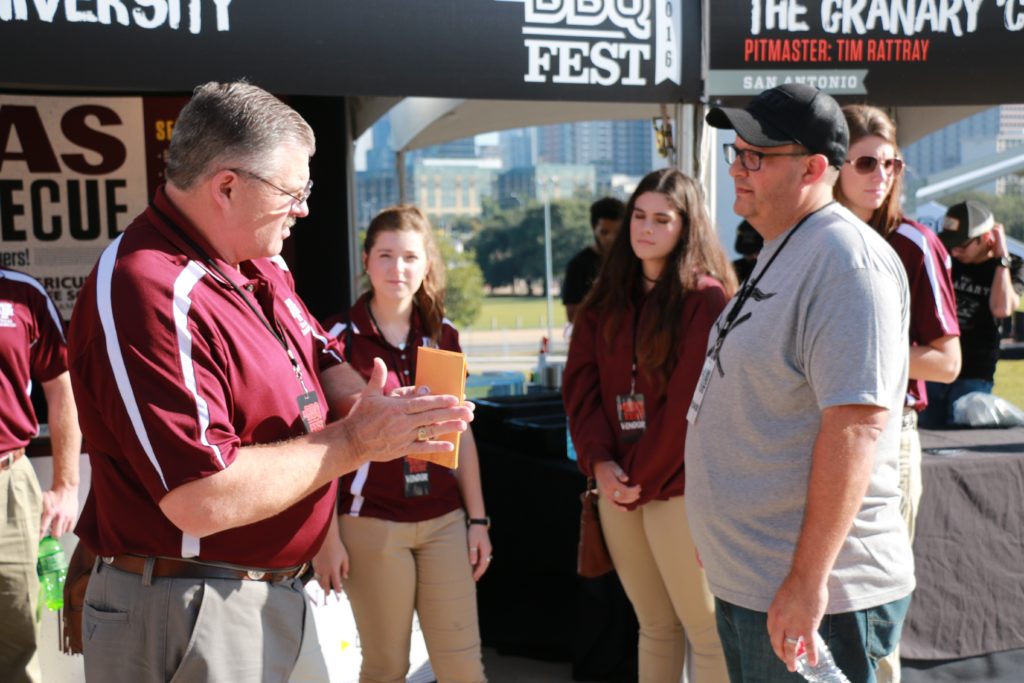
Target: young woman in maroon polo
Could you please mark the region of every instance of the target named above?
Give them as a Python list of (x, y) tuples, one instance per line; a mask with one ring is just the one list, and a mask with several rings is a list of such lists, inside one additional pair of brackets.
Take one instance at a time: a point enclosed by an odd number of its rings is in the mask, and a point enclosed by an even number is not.
[(577, 314), (563, 378), (564, 400), (581, 471), (596, 479), (602, 527), (615, 567), (640, 621), (639, 678), (643, 681), (677, 681), (681, 677), (687, 637), (693, 646), (695, 683), (727, 682), (727, 674), (715, 622), (713, 602), (690, 539), (683, 501), (685, 480), (684, 453), (687, 411), (704, 361), (709, 332), (735, 288), (735, 276), (717, 240), (696, 181), (672, 168), (648, 173), (631, 197), (626, 210), (627, 229), (620, 231), (597, 282)]
[(837, 200), (884, 237), (897, 253), (905, 268), (910, 286), (910, 375), (905, 406), (906, 418), (902, 434), (900, 465), (901, 509), (912, 538), (921, 491), (921, 452), (915, 417), (929, 404), (924, 381), (948, 383), (957, 378), (961, 363), (957, 310), (950, 269), (952, 264), (948, 252), (933, 231), (903, 216), (901, 210), (903, 163), (899, 156), (895, 125), (882, 110), (864, 105), (849, 105), (842, 109), (850, 130), (850, 154), (834, 190)]
[[(842, 108), (851, 134), (849, 154), (834, 189), (836, 199), (880, 234), (896, 252), (905, 268), (910, 288), (910, 365), (899, 462), (901, 500), (900, 508), (912, 540), (922, 488), (920, 437), (917, 430), (917, 415), (928, 406), (925, 381), (948, 383), (957, 378), (961, 363), (957, 311), (951, 276), (951, 257), (934, 232), (902, 215), (901, 207), (903, 162), (899, 154), (895, 124), (882, 110), (864, 105), (850, 105)], [(900, 662), (898, 649), (879, 661), (879, 680), (899, 680)]]
[[(313, 564), (324, 591), (345, 589), (351, 603), (363, 649), (361, 682), (404, 680), (409, 664), (409, 648), (413, 609), (417, 611), (434, 671), (439, 681), (484, 681), (474, 585), (488, 567), (491, 555), (475, 442), (469, 429), (462, 436), (456, 471), (410, 458), (366, 465), (340, 480), (337, 524)], [(341, 343), (350, 365), (368, 377), (375, 357), (383, 358), (390, 371), (384, 392), (414, 383), (417, 347), (427, 346), (460, 352), (457, 330), (444, 317), (444, 268), (428, 220), (418, 208), (398, 205), (380, 212), (370, 223), (364, 245), (363, 262), (371, 286), (350, 310), (325, 322), (324, 328)]]

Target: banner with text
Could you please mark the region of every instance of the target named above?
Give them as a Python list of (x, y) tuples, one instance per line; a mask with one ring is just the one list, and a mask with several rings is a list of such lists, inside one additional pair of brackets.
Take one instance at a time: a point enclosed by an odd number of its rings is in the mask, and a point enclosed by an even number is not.
[(20, 270), (40, 279), (65, 319), (69, 319), (77, 293), (101, 252), (146, 206), (150, 194), (162, 177), (166, 149), (174, 119), (186, 100), (179, 98), (125, 98), (0, 95), (0, 266)]
[(705, 90), (711, 102), (750, 96), (785, 82), (806, 82), (832, 94), (883, 105), (944, 105), (993, 104), (1021, 101), (1021, 78), (1017, 62), (1024, 44), (1024, 0), (715, 0), (709, 3), (709, 71)]
[(0, 87), (90, 88), (99, 90), (187, 92), (204, 81), (246, 78), (280, 95), (354, 95), (651, 102), (696, 101), (700, 98), (700, 4), (691, 0), (375, 0), (366, 3), (323, 0), (286, 4), (265, 0), (123, 0), (103, 2), (0, 0)]

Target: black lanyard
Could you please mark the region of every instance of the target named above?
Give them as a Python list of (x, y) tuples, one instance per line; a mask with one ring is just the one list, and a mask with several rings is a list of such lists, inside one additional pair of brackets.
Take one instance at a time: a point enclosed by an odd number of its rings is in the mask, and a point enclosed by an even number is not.
[(414, 378), (410, 377), (409, 372), (412, 368), (412, 363), (407, 360), (403, 363), (401, 357), (396, 359), (394, 351), (397, 350), (401, 353), (408, 354), (416, 350), (415, 340), (414, 334), (415, 330), (410, 316), (410, 328), (405, 345), (405, 349), (397, 349), (388, 341), (374, 315), (369, 300), (367, 300), (366, 305), (367, 312), (376, 333), (387, 347), (391, 350), (392, 360), (396, 361), (394, 367), (402, 367), (402, 372), (396, 372), (401, 386), (412, 386), (414, 382)]
[(646, 295), (635, 305), (632, 335), (632, 357), (631, 376), (630, 395), (635, 395), (635, 386), (638, 361), (637, 352), (637, 343), (638, 327), (640, 316), (641, 306), (646, 299)]
[(753, 293), (760, 281), (786, 246), (791, 238), (808, 219), (834, 202), (830, 202), (822, 207), (804, 216), (790, 231), (783, 240), (781, 244), (755, 278), (751, 275), (744, 284), (736, 298), (736, 301), (719, 330), (715, 343), (708, 352), (707, 356), (713, 358), (717, 364), (722, 345), (736, 322), (739, 315), (747, 301)]
[(301, 368), (291, 349), (286, 337), (279, 331), (279, 324), (275, 315), (273, 326), (258, 308), (242, 290), (220, 267), (211, 256), (168, 216), (157, 207), (154, 202), (150, 201), (149, 206), (183, 241), (201, 257), (205, 264), (211, 268), (224, 280), (231, 286), (232, 290), (249, 308), (278, 342), (285, 352), (291, 364), (296, 377), (304, 394), (309, 392), (304, 382)]

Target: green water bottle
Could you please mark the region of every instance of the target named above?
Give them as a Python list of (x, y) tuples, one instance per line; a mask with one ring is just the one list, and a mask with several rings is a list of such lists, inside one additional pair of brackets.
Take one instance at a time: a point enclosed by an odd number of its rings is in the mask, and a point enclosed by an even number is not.
[(52, 611), (60, 610), (63, 606), (63, 591), (67, 569), (67, 561), (59, 541), (53, 537), (48, 535), (40, 541), (37, 564), (37, 572), (41, 586), (42, 602)]

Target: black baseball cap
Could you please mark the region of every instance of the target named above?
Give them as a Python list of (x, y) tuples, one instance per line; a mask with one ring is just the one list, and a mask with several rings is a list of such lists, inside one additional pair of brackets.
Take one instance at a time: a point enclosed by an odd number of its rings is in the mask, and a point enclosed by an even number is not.
[(948, 250), (958, 247), (990, 231), (995, 226), (994, 217), (990, 209), (982, 203), (975, 200), (968, 200), (951, 206), (947, 211), (939, 237)]
[(767, 90), (754, 97), (745, 108), (714, 107), (706, 115), (706, 120), (713, 128), (734, 129), (741, 138), (750, 144), (761, 147), (775, 147), (791, 144), (800, 144), (812, 153), (824, 155), (832, 166), (840, 168), (847, 158), (849, 139), (848, 126), (838, 103), (830, 95), (806, 84), (790, 83)]

